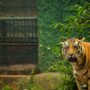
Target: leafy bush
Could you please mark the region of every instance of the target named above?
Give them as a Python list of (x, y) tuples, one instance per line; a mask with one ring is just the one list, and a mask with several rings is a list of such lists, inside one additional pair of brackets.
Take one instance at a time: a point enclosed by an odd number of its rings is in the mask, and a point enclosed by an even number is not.
[(19, 87), (19, 90), (42, 90), (40, 85), (36, 84), (34, 80), (34, 79), (33, 75), (31, 78), (27, 78), (17, 79), (19, 80), (15, 83), (17, 83)]
[(10, 86), (6, 85), (1, 89), (4, 90), (13, 90)]
[[(61, 78), (59, 82), (61, 83), (59, 83), (56, 85), (56, 89), (54, 90), (73, 90), (74, 87), (75, 89), (76, 90), (77, 90), (77, 87), (75, 81), (73, 77), (72, 68), (70, 63), (64, 60), (62, 61), (57, 61), (57, 62), (52, 65), (54, 66), (51, 66), (48, 70), (48, 71), (53, 72), (53, 71), (56, 72), (60, 72), (62, 76), (62, 78), (60, 75)], [(61, 81), (62, 81), (63, 82), (61, 82)]]
[(90, 22), (89, 17), (90, 19), (89, 12), (89, 7), (90, 3), (85, 2), (84, 5), (80, 6), (82, 5), (77, 4), (73, 6), (68, 7), (68, 13), (71, 13), (71, 15), (66, 15), (64, 18), (63, 22), (61, 21), (57, 23), (54, 23), (53, 26), (54, 28), (59, 30), (60, 31), (62, 36), (65, 37), (63, 36), (68, 37), (70, 38), (71, 37), (76, 37), (85, 36), (87, 40), (88, 38), (90, 41), (90, 34), (89, 36), (90, 32), (89, 27), (90, 27), (90, 23), (88, 22)]
[(62, 37), (70, 38), (73, 37), (79, 37), (84, 36), (88, 42), (90, 39), (90, 33), (89, 26), (90, 28), (89, 22), (90, 22), (89, 18), (90, 18), (89, 12), (89, 8), (90, 4), (88, 1), (88, 0), (79, 1), (77, 0), (72, 0), (74, 1), (69, 0), (65, 1), (66, 0), (54, 0), (52, 3), (52, 0), (44, 0), (46, 1), (41, 0), (43, 1), (38, 1), (38, 20), (39, 36), (39, 62), (40, 70), (43, 71), (47, 70), (49, 67), (53, 65), (52, 62), (54, 62), (58, 60), (60, 57), (60, 60), (63, 60), (61, 54), (61, 46), (58, 47), (59, 42), (62, 41)]

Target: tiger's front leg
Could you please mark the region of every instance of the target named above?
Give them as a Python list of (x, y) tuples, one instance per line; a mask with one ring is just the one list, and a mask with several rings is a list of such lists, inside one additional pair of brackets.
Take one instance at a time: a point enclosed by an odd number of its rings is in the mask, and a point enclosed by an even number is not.
[(88, 89), (88, 88), (87, 84), (80, 84), (77, 79), (76, 81), (78, 89), (79, 90), (85, 90), (90, 90), (90, 89)]
[(88, 90), (90, 90), (90, 78), (88, 81)]
[(78, 80), (76, 80), (76, 85), (77, 83), (78, 90), (82, 90), (81, 87), (80, 82), (79, 84)]

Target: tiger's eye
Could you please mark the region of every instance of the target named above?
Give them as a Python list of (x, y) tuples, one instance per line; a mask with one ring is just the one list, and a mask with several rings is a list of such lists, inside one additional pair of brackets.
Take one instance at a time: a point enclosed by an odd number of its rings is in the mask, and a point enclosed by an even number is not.
[(72, 46), (76, 49), (78, 49), (78, 45), (74, 45)]
[(69, 45), (67, 45), (63, 48), (68, 49), (69, 47)]

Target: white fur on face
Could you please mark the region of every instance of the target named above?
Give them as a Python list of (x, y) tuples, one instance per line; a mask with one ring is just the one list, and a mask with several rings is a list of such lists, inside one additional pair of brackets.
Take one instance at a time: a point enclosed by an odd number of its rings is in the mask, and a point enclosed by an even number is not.
[(79, 45), (79, 42), (77, 41), (76, 40), (75, 45)]
[(64, 41), (62, 45), (63, 49), (62, 47), (62, 52), (65, 56), (66, 55), (66, 51), (67, 52), (65, 48), (65, 47), (69, 46), (69, 42), (67, 40), (65, 43)]
[(65, 47), (65, 46), (69, 46), (69, 42), (67, 41), (65, 42), (63, 42), (62, 46)]

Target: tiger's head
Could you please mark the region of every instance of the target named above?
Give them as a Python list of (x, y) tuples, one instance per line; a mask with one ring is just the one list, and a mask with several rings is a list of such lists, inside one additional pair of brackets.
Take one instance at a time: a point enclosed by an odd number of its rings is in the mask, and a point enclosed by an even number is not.
[(75, 62), (79, 60), (79, 57), (80, 59), (83, 54), (83, 51), (82, 40), (74, 38), (72, 38), (67, 40), (63, 42), (62, 43), (62, 52), (64, 56), (65, 56), (67, 60), (71, 62)]

